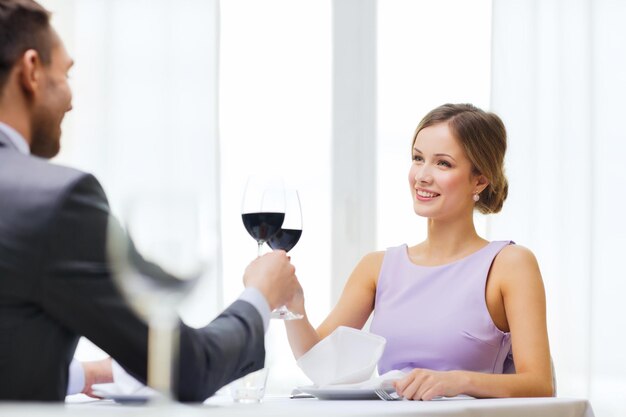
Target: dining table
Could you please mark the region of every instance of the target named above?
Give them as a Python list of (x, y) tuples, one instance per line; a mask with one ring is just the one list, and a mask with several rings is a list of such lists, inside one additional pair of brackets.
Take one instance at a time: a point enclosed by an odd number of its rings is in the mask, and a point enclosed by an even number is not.
[(492, 416), (511, 417), (595, 417), (589, 400), (583, 399), (554, 397), (546, 398), (466, 399), (452, 399), (432, 401), (419, 401), (345, 400), (322, 400), (311, 398), (267, 397), (259, 403), (246, 404), (236, 403), (227, 395), (218, 395), (201, 404), (161, 403), (149, 404), (128, 404), (118, 403), (112, 400), (93, 400), (78, 402), (50, 404), (46, 403), (28, 403), (0, 402), (0, 417), (45, 417), (69, 416), (159, 417), (164, 416), (197, 417), (333, 417), (364, 416), (403, 417), (415, 416), (486, 417)]

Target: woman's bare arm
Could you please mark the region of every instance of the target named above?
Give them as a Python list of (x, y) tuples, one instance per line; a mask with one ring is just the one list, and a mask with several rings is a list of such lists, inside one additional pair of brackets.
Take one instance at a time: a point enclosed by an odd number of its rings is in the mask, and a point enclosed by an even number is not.
[(295, 320), (285, 321), (288, 339), (296, 360), (322, 339), (330, 334), (338, 327), (342, 325), (359, 329), (364, 325), (373, 309), (377, 283), (384, 252), (374, 252), (365, 256), (357, 265), (349, 278), (337, 304), (325, 320), (316, 330), (312, 325), (307, 317), (304, 302), (304, 297), (302, 293), (287, 306), (293, 311), (302, 312), (305, 317), (301, 320)]

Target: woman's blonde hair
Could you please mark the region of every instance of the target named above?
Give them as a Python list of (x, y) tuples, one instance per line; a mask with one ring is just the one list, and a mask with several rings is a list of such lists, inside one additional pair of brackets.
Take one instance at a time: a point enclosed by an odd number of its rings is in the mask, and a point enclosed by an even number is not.
[(415, 131), (412, 143), (412, 148), (419, 132), (426, 127), (441, 123), (447, 123), (450, 130), (462, 146), (472, 165), (473, 174), (483, 175), (489, 182), (488, 186), (480, 193), (480, 198), (475, 207), (483, 214), (496, 213), (500, 211), (508, 194), (508, 183), (504, 171), (504, 157), (507, 145), (506, 140), (506, 130), (502, 121), (496, 114), (484, 111), (471, 104), (445, 104), (430, 111), (420, 122)]

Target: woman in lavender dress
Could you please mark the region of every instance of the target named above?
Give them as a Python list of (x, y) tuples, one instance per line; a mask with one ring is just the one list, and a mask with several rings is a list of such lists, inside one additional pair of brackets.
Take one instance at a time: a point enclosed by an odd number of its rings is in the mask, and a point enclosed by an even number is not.
[(385, 337), (388, 343), (379, 364), (380, 374), (396, 368), (406, 371), (406, 376), (395, 382), (396, 391), (407, 399), (428, 400), (437, 396), (512, 397), (552, 396), (554, 391), (547, 331), (545, 292), (538, 264), (531, 251), (510, 241), (487, 241), (477, 234), (473, 221), (474, 209), (486, 214), (499, 212), (507, 196), (508, 186), (503, 167), (506, 148), (506, 130), (499, 116), (466, 104), (447, 104), (430, 111), (418, 125), (411, 146), (412, 158), (408, 179), (415, 214), (428, 220), (427, 238), (414, 246), (402, 245), (366, 255), (354, 269), (335, 308), (316, 330), (306, 318), (303, 295), (292, 301), (288, 308), (305, 314), (305, 319), (285, 322), (294, 356), (299, 357), (341, 325), (360, 329), (374, 312), (370, 330)]

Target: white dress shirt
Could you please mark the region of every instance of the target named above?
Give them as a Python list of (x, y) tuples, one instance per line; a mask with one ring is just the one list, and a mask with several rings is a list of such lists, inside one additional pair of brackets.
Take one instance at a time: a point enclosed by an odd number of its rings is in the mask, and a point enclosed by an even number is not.
[[(238, 299), (250, 303), (259, 313), (263, 321), (264, 331), (266, 332), (269, 325), (270, 315), (270, 310), (269, 305), (266, 299), (258, 289), (250, 287), (245, 289), (240, 295)], [(67, 391), (67, 395), (80, 393), (84, 389), (85, 379), (84, 370), (82, 365), (78, 360), (73, 359), (70, 365)], [(7, 124), (0, 122), (0, 129), (9, 139), (20, 152), (24, 154), (30, 154), (30, 149), (27, 142), (20, 133)]]
[(0, 129), (9, 139), (20, 152), (24, 154), (30, 154), (30, 149), (28, 144), (25, 140), (20, 133), (10, 126), (0, 121)]

